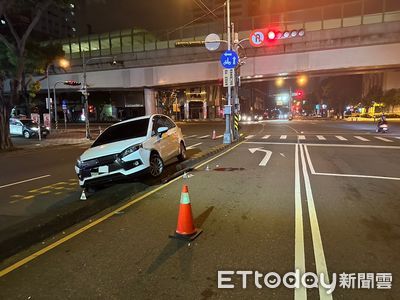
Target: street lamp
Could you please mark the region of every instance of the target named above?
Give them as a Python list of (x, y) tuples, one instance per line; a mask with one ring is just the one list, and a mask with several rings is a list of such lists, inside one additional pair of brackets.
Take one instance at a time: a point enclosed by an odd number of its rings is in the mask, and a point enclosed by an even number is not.
[[(67, 69), (70, 65), (69, 61), (63, 58), (62, 58), (57, 61), (54, 61), (48, 64), (46, 68), (47, 85), (47, 89), (48, 95), (47, 100), (49, 112), (49, 127), (51, 131), (51, 110), (50, 91), (49, 74), (49, 70), (50, 66), (54, 66), (57, 64), (62, 68)], [(58, 126), (57, 125), (58, 120), (57, 115), (57, 108), (56, 103), (54, 100), (55, 110), (55, 116), (56, 130)]]
[(90, 58), (87, 60), (85, 60), (85, 53), (83, 50), (82, 55), (83, 75), (83, 84), (81, 92), (84, 97), (85, 122), (85, 134), (87, 139), (91, 139), (89, 120), (89, 117), (88, 106), (89, 108), (88, 101), (87, 82), (86, 67), (89, 62), (97, 60), (111, 60), (112, 58), (112, 65), (116, 65), (117, 64), (116, 57), (114, 56), (98, 57)]

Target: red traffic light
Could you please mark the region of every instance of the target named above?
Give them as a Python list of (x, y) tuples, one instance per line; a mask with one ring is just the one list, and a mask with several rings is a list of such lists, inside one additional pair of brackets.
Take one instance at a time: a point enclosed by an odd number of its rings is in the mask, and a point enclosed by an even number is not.
[(301, 90), (297, 90), (295, 93), (296, 97), (301, 98), (304, 96), (304, 92)]
[(64, 81), (64, 85), (74, 86), (78, 86), (82, 84), (81, 83), (76, 81), (70, 80), (66, 81)]
[(276, 36), (276, 33), (274, 31), (270, 30), (267, 32), (267, 36), (268, 40), (274, 40)]

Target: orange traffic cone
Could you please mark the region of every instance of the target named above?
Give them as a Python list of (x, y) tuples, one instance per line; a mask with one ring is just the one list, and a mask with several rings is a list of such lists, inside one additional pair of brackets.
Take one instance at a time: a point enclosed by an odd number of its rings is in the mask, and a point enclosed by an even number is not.
[(216, 138), (216, 132), (217, 131), (213, 130), (212, 139), (215, 140)]
[(177, 227), (175, 232), (168, 237), (175, 238), (190, 241), (194, 240), (202, 231), (201, 229), (195, 228), (193, 221), (191, 206), (187, 185), (184, 185), (182, 189), (178, 218)]

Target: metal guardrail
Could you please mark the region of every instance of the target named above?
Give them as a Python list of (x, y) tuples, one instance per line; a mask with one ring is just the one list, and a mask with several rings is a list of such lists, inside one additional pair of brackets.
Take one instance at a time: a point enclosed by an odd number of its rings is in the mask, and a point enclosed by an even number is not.
[[(328, 5), (315, 8), (287, 12), (279, 14), (270, 14), (233, 20), (236, 29), (239, 29), (239, 39), (247, 37), (252, 29), (265, 27), (267, 23), (272, 27), (281, 31), (304, 28), (307, 32), (372, 24), (400, 21), (400, 0), (358, 0), (351, 2)], [(202, 41), (210, 33), (219, 33), (224, 39), (224, 26), (222, 20), (217, 22), (196, 25), (173, 31), (167, 31), (151, 33), (134, 29), (89, 36), (60, 41), (68, 59), (81, 58), (83, 52), (90, 57), (94, 57), (133, 53), (175, 48), (175, 42), (196, 41)]]

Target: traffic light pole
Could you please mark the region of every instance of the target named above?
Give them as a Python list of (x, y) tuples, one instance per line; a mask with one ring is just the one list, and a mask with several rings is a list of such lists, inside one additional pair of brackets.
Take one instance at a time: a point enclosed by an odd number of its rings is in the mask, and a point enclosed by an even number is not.
[[(231, 144), (232, 140), (231, 127), (231, 116), (232, 112), (231, 95), (231, 88), (229, 85), (227, 88), (227, 104), (225, 107), (225, 112), (226, 130), (224, 134), (224, 144)], [(228, 50), (231, 50), (231, 31), (230, 10), (230, 0), (226, 0), (227, 12), (227, 46)]]
[(85, 120), (85, 135), (87, 139), (91, 139), (90, 128), (89, 120), (88, 105), (88, 99), (87, 84), (86, 67), (87, 61), (85, 61), (85, 53), (83, 50), (82, 54), (83, 64), (83, 92), (82, 92), (84, 99)]

